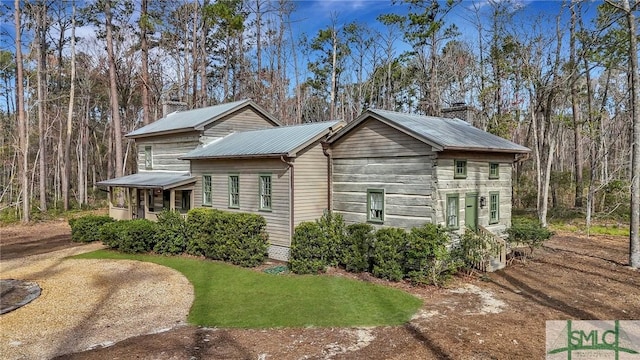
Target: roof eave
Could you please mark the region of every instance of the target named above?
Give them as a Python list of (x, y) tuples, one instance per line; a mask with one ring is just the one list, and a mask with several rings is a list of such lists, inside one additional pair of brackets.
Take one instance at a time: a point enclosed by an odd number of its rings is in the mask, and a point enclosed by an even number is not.
[(242, 102), (230, 109), (212, 118), (206, 120), (195, 126), (194, 129), (198, 131), (204, 131), (205, 127), (214, 122), (245, 107), (250, 106), (257, 110), (261, 115), (266, 117), (271, 122), (278, 126), (282, 126), (282, 124), (271, 115), (264, 109), (251, 100), (247, 100)]
[(530, 149), (514, 149), (498, 148), (476, 147), (463, 147), (449, 146), (445, 146), (442, 150), (457, 151), (471, 151), (490, 152), (505, 153), (520, 154), (524, 154), (532, 152)]
[(125, 138), (136, 139), (146, 137), (157, 136), (174, 134), (178, 133), (182, 133), (194, 131), (195, 129), (191, 127), (185, 127), (187, 128), (182, 128), (162, 131), (154, 132), (150, 132), (139, 134), (131, 135), (131, 133), (125, 135)]
[(249, 154), (229, 155), (207, 156), (192, 156), (188, 157), (182, 156), (177, 159), (184, 160), (212, 160), (235, 159), (244, 159), (267, 158), (277, 158), (283, 156), (290, 157), (294, 157), (296, 155), (288, 152), (283, 153), (279, 153), (259, 154)]

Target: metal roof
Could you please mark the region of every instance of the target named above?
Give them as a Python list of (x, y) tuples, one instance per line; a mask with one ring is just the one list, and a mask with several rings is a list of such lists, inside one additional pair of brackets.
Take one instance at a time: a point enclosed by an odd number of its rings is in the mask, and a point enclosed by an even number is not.
[(330, 121), (288, 126), (233, 133), (202, 147), (196, 149), (180, 157), (180, 159), (230, 158), (235, 157), (259, 157), (284, 155), (289, 156), (295, 156), (295, 152), (303, 148), (342, 125), (342, 121)]
[(152, 123), (127, 134), (126, 137), (138, 137), (166, 133), (195, 130), (218, 118), (241, 108), (246, 105), (251, 105), (277, 125), (280, 124), (261, 108), (250, 100), (242, 100), (240, 101), (226, 103), (208, 107), (184, 111), (174, 112)]
[(360, 123), (371, 116), (403, 131), (429, 144), (445, 150), (465, 150), (488, 151), (520, 153), (529, 153), (530, 149), (475, 127), (463, 120), (401, 113), (385, 110), (369, 109), (332, 138), (329, 142), (333, 143)]
[(97, 183), (98, 186), (110, 186), (136, 188), (153, 188), (170, 189), (179, 186), (191, 183), (197, 180), (188, 173), (166, 172), (149, 171), (151, 172), (142, 172), (108, 180), (102, 181)]

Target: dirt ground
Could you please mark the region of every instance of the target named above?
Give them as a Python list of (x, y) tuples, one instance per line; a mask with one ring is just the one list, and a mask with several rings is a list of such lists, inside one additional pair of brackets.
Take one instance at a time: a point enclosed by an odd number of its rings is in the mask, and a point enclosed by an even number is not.
[[(182, 326), (158, 334), (142, 335), (119, 342), (111, 346), (63, 356), (59, 359), (366, 359), (522, 359), (543, 358), (545, 349), (545, 320), (584, 319), (640, 320), (640, 272), (628, 269), (628, 237), (586, 236), (560, 232), (535, 253), (535, 258), (524, 263), (516, 263), (504, 270), (473, 278), (458, 278), (445, 289), (430, 287), (412, 287), (404, 283), (392, 284), (364, 275), (349, 274), (333, 270), (328, 276), (349, 276), (403, 289), (423, 298), (424, 305), (408, 324), (396, 327), (272, 329), (260, 330), (205, 328)], [(66, 224), (54, 222), (24, 227), (0, 228), (0, 259), (30, 255), (58, 249), (62, 246), (77, 246), (69, 241), (69, 230)]]

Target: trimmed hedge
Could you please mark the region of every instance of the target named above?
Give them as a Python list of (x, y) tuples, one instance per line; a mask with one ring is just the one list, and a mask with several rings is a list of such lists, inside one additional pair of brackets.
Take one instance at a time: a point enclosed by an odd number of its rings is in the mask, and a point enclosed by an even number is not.
[(295, 229), (290, 250), (290, 257), (288, 266), (292, 272), (299, 274), (315, 274), (325, 271), (327, 266), (326, 255), (327, 252), (324, 234), (320, 226), (317, 222), (302, 222)]
[(253, 267), (262, 264), (267, 257), (268, 245), (268, 235), (266, 231), (266, 220), (260, 215), (245, 213), (229, 212), (212, 209), (194, 209), (189, 211), (186, 222), (186, 229), (191, 238), (185, 245), (186, 251), (191, 254), (204, 256), (211, 259), (227, 261), (240, 266)]
[(108, 216), (87, 215), (79, 218), (71, 219), (68, 222), (71, 228), (71, 237), (73, 242), (92, 242), (101, 240), (100, 235), (100, 230), (103, 225), (109, 223), (116, 221)]
[(407, 239), (407, 233), (404, 229), (388, 227), (379, 229), (376, 233), (373, 245), (372, 258), (372, 274), (377, 277), (394, 281), (398, 281), (402, 279), (404, 275), (404, 249)]
[(185, 252), (188, 240), (191, 238), (190, 233), (185, 220), (180, 213), (175, 211), (163, 210), (157, 217), (157, 231), (155, 235), (155, 244), (153, 248), (153, 251), (160, 254), (177, 255)]
[(102, 227), (101, 234), (103, 238), (103, 243), (113, 249), (127, 253), (141, 253), (150, 252), (153, 248), (155, 244), (155, 236), (157, 232), (157, 224), (151, 221), (144, 219), (137, 219), (133, 220), (127, 220), (109, 223)]
[(371, 249), (375, 236), (375, 230), (373, 226), (369, 224), (360, 223), (358, 224), (352, 224), (346, 227), (347, 234), (344, 239), (342, 258), (342, 263), (347, 271), (352, 272), (361, 272), (370, 271), (371, 263)]

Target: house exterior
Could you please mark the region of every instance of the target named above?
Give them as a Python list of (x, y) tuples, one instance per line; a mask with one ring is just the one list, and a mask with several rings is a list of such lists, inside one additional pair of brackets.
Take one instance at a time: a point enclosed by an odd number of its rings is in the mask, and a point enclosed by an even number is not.
[(346, 126), (329, 140), (331, 170), (332, 210), (342, 214), (347, 223), (368, 222), (378, 226), (392, 226), (408, 229), (428, 223), (440, 224), (457, 233), (463, 232), (465, 228), (477, 229), (481, 227), (498, 235), (511, 225), (511, 164), (523, 154), (529, 153), (529, 149), (474, 127), (463, 120), (405, 114), (396, 112), (370, 109)]
[(317, 220), (328, 207), (329, 182), (328, 163), (323, 150), (323, 142), (344, 124), (339, 121), (330, 121), (235, 133), (186, 154), (180, 158), (191, 162), (191, 174), (196, 180), (194, 196), (196, 206), (208, 207), (230, 211), (236, 211), (260, 214), (266, 219), (270, 242), (269, 257), (281, 260), (288, 260), (292, 237), (294, 229), (300, 222)]
[(376, 227), (390, 226), (408, 229), (428, 223), (440, 224), (460, 235), (467, 227), (500, 235), (511, 224), (511, 165), (530, 150), (524, 147), (476, 128), (462, 120), (404, 114), (396, 112), (370, 109), (349, 124), (334, 121), (284, 126), (252, 101), (246, 100), (194, 110), (176, 112), (126, 135), (135, 141), (138, 149), (138, 173), (97, 183), (110, 189), (110, 215), (117, 219), (145, 218), (155, 220), (158, 212), (167, 209), (185, 212), (194, 207), (203, 207), (260, 214), (266, 219), (270, 242), (269, 257), (288, 261), (293, 231), (300, 222), (317, 220), (327, 208), (341, 214), (347, 223), (373, 223)]
[(134, 140), (137, 146), (138, 173), (100, 182), (96, 185), (108, 188), (110, 204), (109, 215), (116, 219), (144, 218), (155, 220), (158, 213), (164, 209), (176, 210), (185, 213), (195, 206), (194, 193), (196, 178), (190, 175), (190, 163), (178, 158), (198, 147), (235, 132), (280, 126), (280, 123), (250, 99), (192, 110), (170, 113), (153, 123), (134, 131), (124, 136)]

